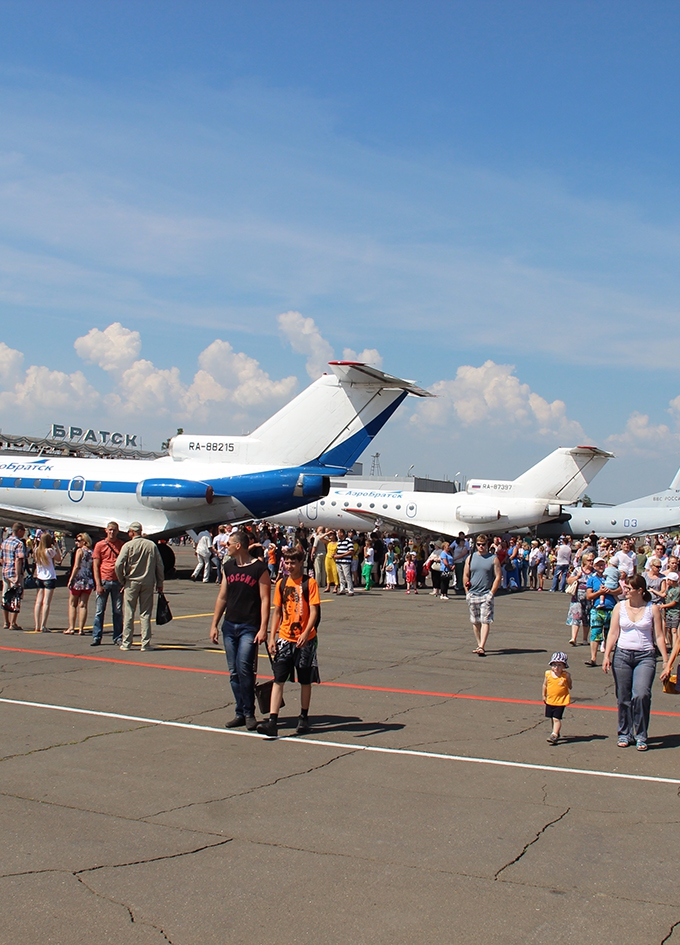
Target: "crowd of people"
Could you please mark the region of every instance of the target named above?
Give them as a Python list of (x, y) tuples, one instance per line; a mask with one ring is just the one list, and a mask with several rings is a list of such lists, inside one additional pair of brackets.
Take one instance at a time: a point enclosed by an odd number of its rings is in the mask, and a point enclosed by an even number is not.
[[(454, 541), (423, 542), (394, 535), (386, 537), (377, 529), (370, 533), (318, 528), (314, 531), (283, 529), (260, 523), (249, 533), (240, 531), (241, 541), (250, 545), (249, 553), (262, 561), (262, 582), (287, 581), (292, 573), (295, 601), (302, 601), (301, 581), (304, 570), (318, 600), (318, 592), (353, 595), (359, 582), (366, 593), (379, 586), (388, 591), (398, 588), (400, 574), (407, 595), (425, 588), (428, 574), (431, 582), (430, 594), (440, 600), (449, 600), (449, 594), (465, 595), (476, 642), (475, 655), (485, 658), (497, 593), (523, 591), (544, 592), (546, 579), (551, 582), (549, 592), (569, 594), (566, 622), (570, 630), (569, 645), (579, 647), (579, 634), (591, 649), (586, 666), (597, 667), (597, 653), (603, 653), (602, 670), (614, 674), (618, 706), (618, 747), (634, 744), (639, 751), (646, 751), (652, 690), (659, 654), (662, 660), (661, 679), (670, 686), (673, 665), (680, 654), (680, 591), (678, 573), (680, 538), (664, 535), (635, 542), (627, 538), (618, 543), (592, 534), (577, 542), (565, 535), (555, 544), (506, 535), (490, 538), (482, 534), (471, 540), (461, 533)], [(559, 743), (564, 707), (570, 703), (572, 683), (566, 653), (558, 650), (552, 657), (542, 686), (547, 718), (551, 719), (550, 745)], [(230, 724), (246, 724), (265, 734), (276, 735), (277, 700), (273, 724), (255, 722), (248, 703)], [(211, 633), (216, 641), (223, 608), (228, 607), (228, 590), (223, 581)], [(309, 611), (297, 628), (305, 644), (314, 620)], [(259, 628), (252, 622), (250, 646), (266, 638), (265, 618)], [(275, 629), (268, 648), (274, 658), (282, 639)], [(275, 597), (275, 628), (280, 625), (282, 596)], [(303, 709), (309, 709), (309, 683), (303, 684)], [(239, 672), (230, 659), (225, 636), (225, 647), (232, 677)], [(286, 641), (295, 650), (295, 634)]]
[[(652, 688), (659, 654), (663, 662), (661, 680), (673, 687), (672, 669), (680, 653), (680, 538), (666, 535), (616, 542), (592, 534), (579, 541), (563, 535), (556, 544), (511, 535), (426, 541), (396, 535), (328, 529), (282, 528), (262, 521), (247, 528), (224, 525), (197, 534), (194, 544), (197, 562), (192, 579), (220, 583), (211, 632), (213, 643), (223, 636), (236, 707), (231, 726), (242, 726), (275, 736), (284, 683), (296, 675), (301, 684), (301, 712), (297, 730), (307, 732), (311, 684), (319, 679), (316, 649), (321, 592), (353, 597), (357, 588), (368, 594), (379, 588), (416, 595), (423, 590), (442, 602), (454, 595), (465, 596), (475, 639), (474, 655), (485, 658), (497, 593), (542, 592), (567, 593), (566, 621), (570, 646), (588, 645), (587, 667), (596, 667), (602, 653), (602, 670), (614, 674), (619, 712), (618, 745), (646, 750)], [(87, 532), (77, 534), (68, 577), (68, 634), (84, 634), (91, 592), (96, 596), (92, 646), (101, 645), (106, 605), (111, 601), (113, 643), (130, 650), (135, 610), (140, 609), (142, 650), (151, 649), (151, 616), (154, 587), (162, 593), (164, 572), (157, 545), (142, 536), (139, 522), (129, 525), (127, 543), (120, 540), (118, 523), (110, 522), (103, 539), (94, 544)], [(17, 629), (24, 588), (35, 587), (34, 632), (48, 632), (50, 608), (57, 583), (56, 569), (65, 557), (64, 536), (39, 530), (29, 535), (21, 523), (15, 523), (2, 540), (3, 608), (6, 629)], [(571, 679), (565, 652), (554, 653), (543, 686), (546, 715), (552, 720), (551, 745), (559, 742), (563, 709), (570, 702)], [(266, 641), (274, 672), (270, 718), (264, 723), (255, 722), (255, 667), (258, 646)], [(273, 585), (274, 618), (268, 626)]]
[[(151, 620), (154, 587), (162, 594), (164, 578), (164, 568), (157, 544), (142, 536), (142, 525), (135, 521), (128, 527), (128, 542), (120, 540), (118, 522), (109, 522), (104, 538), (93, 545), (90, 535), (84, 532), (76, 534), (67, 581), (68, 599), (68, 625), (62, 633), (84, 635), (91, 595), (95, 591), (96, 603), (91, 646), (101, 646), (106, 605), (110, 598), (113, 626), (113, 642), (123, 650), (131, 649), (135, 612), (139, 610), (142, 650), (151, 649)], [(18, 622), (24, 593), (28, 588), (37, 590), (33, 611), (34, 632), (47, 633), (53, 632), (48, 625), (51, 604), (57, 584), (56, 568), (66, 556), (66, 542), (62, 534), (37, 529), (30, 533), (22, 523), (16, 521), (10, 529), (4, 529), (0, 548), (3, 586), (2, 606), (5, 630), (23, 630)]]

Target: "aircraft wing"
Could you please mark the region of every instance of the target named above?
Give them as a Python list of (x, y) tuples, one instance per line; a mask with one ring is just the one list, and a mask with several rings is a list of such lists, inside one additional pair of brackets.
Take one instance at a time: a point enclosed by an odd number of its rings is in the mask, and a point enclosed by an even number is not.
[(46, 528), (60, 531), (73, 532), (81, 531), (85, 528), (104, 528), (105, 524), (101, 525), (95, 522), (83, 523), (82, 518), (77, 521), (63, 517), (57, 517), (19, 506), (0, 506), (0, 525), (7, 527), (18, 521), (30, 528)]
[[(349, 508), (343, 508), (343, 512), (350, 513), (377, 527), (385, 525), (389, 526), (401, 534), (435, 536), (453, 536), (454, 532), (445, 527), (430, 527), (426, 525), (420, 525), (415, 521), (406, 521), (402, 519), (392, 518), (388, 515), (369, 512), (362, 508)], [(456, 536), (461, 530), (468, 534), (469, 528), (465, 524), (456, 523)], [(445, 523), (429, 523), (434, 526), (438, 524), (444, 526)], [(345, 527), (340, 524), (338, 527)]]

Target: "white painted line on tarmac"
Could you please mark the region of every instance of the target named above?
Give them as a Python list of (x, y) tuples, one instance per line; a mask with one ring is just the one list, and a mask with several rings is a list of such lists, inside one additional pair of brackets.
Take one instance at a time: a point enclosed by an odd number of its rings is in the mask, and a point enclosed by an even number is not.
[(139, 723), (158, 726), (207, 732), (279, 742), (289, 745), (310, 745), (343, 749), (349, 751), (364, 752), (439, 760), (559, 773), (676, 785), (680, 785), (679, 779), (586, 769), (516, 762), (499, 759), (464, 756), (402, 748), (390, 748), (371, 745), (364, 745), (293, 736), (281, 736), (275, 740), (259, 734), (191, 723), (165, 720), (51, 704), (5, 698), (0, 697), (0, 703)]

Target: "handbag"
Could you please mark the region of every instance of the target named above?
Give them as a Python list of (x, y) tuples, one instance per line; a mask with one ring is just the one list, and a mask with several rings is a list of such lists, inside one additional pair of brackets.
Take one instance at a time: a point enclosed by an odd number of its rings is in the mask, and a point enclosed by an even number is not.
[(669, 676), (666, 680), (663, 681), (663, 689), (664, 693), (671, 694), (680, 694), (680, 690), (678, 690), (677, 685), (677, 674)]
[(34, 575), (28, 572), (24, 580), (24, 589), (37, 589), (38, 586), (37, 581)]
[(158, 594), (156, 614), (156, 624), (160, 626), (164, 625), (170, 622), (173, 618), (168, 602), (164, 594), (162, 592)]
[(2, 601), (2, 608), (8, 612), (18, 612), (20, 609), (23, 592), (21, 585), (14, 585), (7, 590), (3, 596)]
[(255, 684), (255, 696), (259, 710), (262, 715), (268, 715), (270, 711), (271, 697), (273, 685), (273, 680), (268, 680), (263, 682), (259, 682)]
[[(269, 715), (271, 702), (271, 697), (274, 680), (270, 679), (262, 682), (256, 682), (254, 689), (255, 696), (261, 715)], [(258, 653), (256, 652), (254, 670), (257, 677), (258, 665)], [(285, 707), (285, 702), (282, 698), (281, 707)], [(270, 658), (270, 664), (272, 664), (271, 655)]]

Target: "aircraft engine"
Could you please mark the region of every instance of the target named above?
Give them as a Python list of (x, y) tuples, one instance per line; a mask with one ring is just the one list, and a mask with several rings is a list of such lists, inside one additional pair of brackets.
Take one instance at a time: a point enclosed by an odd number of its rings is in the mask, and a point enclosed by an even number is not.
[(321, 475), (313, 474), (301, 473), (297, 480), (293, 494), (297, 497), (323, 497), (328, 495), (330, 490), (330, 477)]
[(194, 508), (212, 504), (214, 496), (213, 488), (205, 482), (173, 479), (148, 479), (140, 482), (137, 487), (136, 494), (138, 501), (147, 508), (159, 510), (174, 510)]
[(470, 524), (491, 524), (501, 519), (502, 515), (497, 507), (485, 506), (475, 503), (468, 505), (457, 506), (456, 515), (459, 521)]
[(559, 518), (562, 514), (562, 506), (558, 504), (550, 503), (545, 510), (545, 514), (551, 518)]

